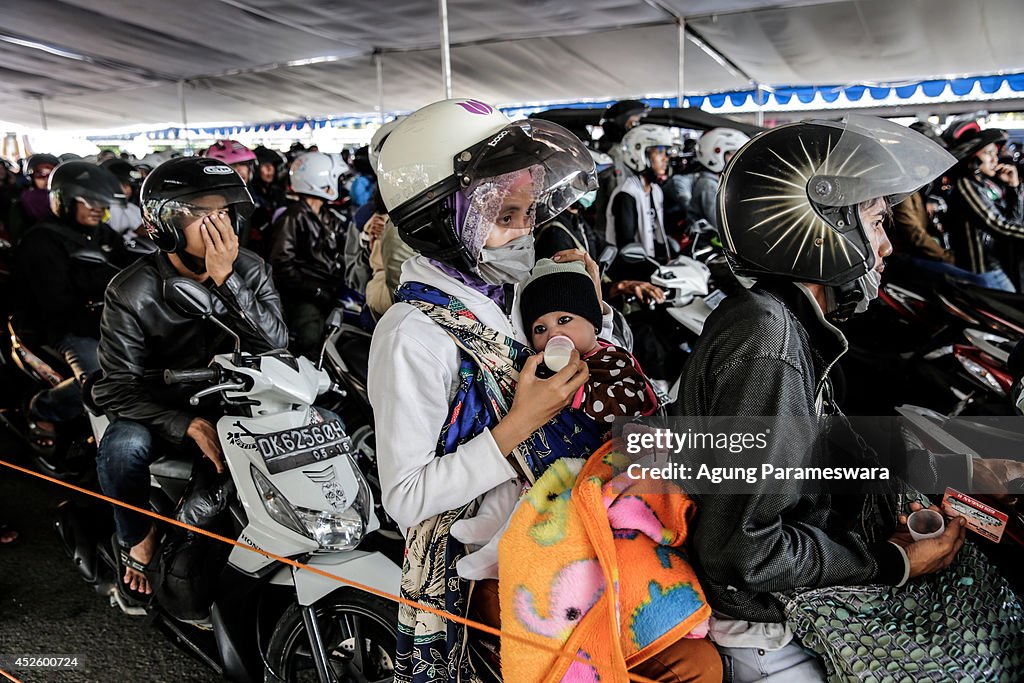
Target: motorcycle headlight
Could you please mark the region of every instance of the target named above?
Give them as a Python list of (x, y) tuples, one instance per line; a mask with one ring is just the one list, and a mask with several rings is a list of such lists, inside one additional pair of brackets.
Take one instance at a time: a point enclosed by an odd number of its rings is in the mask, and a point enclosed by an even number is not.
[(321, 550), (328, 551), (344, 551), (351, 550), (358, 546), (364, 534), (365, 527), (361, 516), (354, 505), (341, 512), (320, 511), (297, 507), (296, 511), (299, 517), (304, 523), (309, 535), (320, 545)]
[(261, 499), (270, 516), (283, 525), (317, 542), (322, 551), (347, 551), (356, 548), (363, 539), (372, 506), (372, 500), (369, 487), (358, 468), (353, 464), (352, 469), (359, 486), (356, 498), (345, 510), (316, 510), (294, 505), (256, 468), (252, 468), (254, 479), (261, 494)]

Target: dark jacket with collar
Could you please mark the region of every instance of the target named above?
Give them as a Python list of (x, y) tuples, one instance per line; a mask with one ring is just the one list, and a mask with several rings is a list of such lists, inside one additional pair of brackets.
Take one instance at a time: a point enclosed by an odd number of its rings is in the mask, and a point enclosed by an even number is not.
[[(200, 368), (208, 365), (214, 354), (231, 350), (234, 341), (212, 322), (186, 317), (171, 307), (163, 297), (164, 280), (179, 275), (162, 252), (141, 259), (118, 275), (110, 284), (106, 292), (98, 354), (103, 374), (93, 388), (93, 398), (110, 417), (132, 420), (148, 426), (158, 435), (177, 444), (183, 439), (189, 424), (198, 413), (186, 400), (196, 386), (165, 386), (162, 381), (162, 370)], [(232, 273), (221, 287), (210, 284), (215, 316), (240, 335), (243, 350), (258, 353), (287, 347), (288, 334), (282, 315), (279, 297), (273, 283), (270, 268), (259, 256), (240, 248)]]
[[(54, 219), (35, 226), (27, 232), (17, 248), (17, 280), (19, 284), (18, 300), (20, 324), (36, 333), (42, 343), (54, 343), (67, 334), (95, 338), (99, 336), (99, 308), (90, 308), (90, 304), (99, 304), (103, 299), (105, 287), (118, 270), (128, 265), (134, 257), (127, 252), (122, 238), (106, 224), (102, 223), (92, 228), (66, 225)], [(109, 265), (78, 262), (71, 255), (85, 249), (99, 251), (108, 259)]]
[[(699, 514), (693, 534), (694, 555), (710, 605), (731, 618), (757, 622), (784, 623), (784, 608), (771, 594), (804, 588), (875, 583), (895, 585), (902, 581), (908, 565), (901, 551), (887, 541), (869, 542), (854, 525), (864, 499), (853, 496), (775, 493), (768, 495), (698, 495)], [(674, 414), (689, 416), (811, 416), (819, 414), (832, 395), (828, 372), (846, 349), (845, 337), (822, 319), (818, 306), (797, 285), (780, 282), (755, 286), (727, 298), (710, 316), (685, 370)], [(788, 435), (781, 458), (808, 452), (819, 435), (797, 429)], [(798, 464), (774, 462), (776, 466)]]
[(345, 283), (345, 248), (347, 227), (325, 203), (319, 215), (302, 199), (292, 203), (274, 225), (274, 237), (269, 259), (275, 270), (274, 275), (279, 289), (284, 296), (303, 300), (314, 299), (319, 289), (322, 295), (335, 296)]

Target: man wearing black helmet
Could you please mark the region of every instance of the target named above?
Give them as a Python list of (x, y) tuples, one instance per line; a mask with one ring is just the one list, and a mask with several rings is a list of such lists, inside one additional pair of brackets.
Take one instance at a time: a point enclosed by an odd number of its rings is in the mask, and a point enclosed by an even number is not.
[[(112, 420), (99, 445), (97, 462), (100, 485), (107, 495), (144, 508), (148, 501), (149, 464), (159, 456), (154, 443), (196, 447), (221, 472), (224, 466), (216, 432), (208, 414), (188, 404), (188, 394), (152, 379), (153, 371), (204, 366), (214, 354), (232, 348), (229, 337), (212, 324), (186, 316), (169, 306), (162, 295), (165, 280), (181, 276), (203, 283), (211, 290), (215, 315), (239, 335), (246, 350), (261, 352), (286, 347), (288, 337), (269, 267), (255, 254), (239, 247), (238, 235), (254, 206), (240, 177), (229, 167), (211, 158), (178, 158), (165, 162), (148, 175), (140, 192), (146, 225), (160, 252), (143, 258), (117, 276), (107, 288), (98, 355), (103, 374), (94, 387), (93, 398)], [(142, 597), (152, 592), (143, 572), (156, 546), (155, 530), (147, 520), (116, 507), (117, 554), (124, 572), (120, 588), (130, 597)]]
[[(777, 466), (802, 464), (821, 436), (817, 419), (828, 415), (849, 430), (833, 400), (829, 372), (848, 347), (845, 338), (833, 322), (864, 310), (877, 293), (881, 270), (892, 248), (883, 229), (891, 199), (918, 189), (954, 163), (951, 155), (919, 134), (882, 119), (852, 116), (841, 122), (803, 122), (772, 129), (741, 147), (725, 171), (718, 197), (719, 226), (727, 255), (736, 272), (759, 279), (753, 288), (729, 296), (710, 316), (684, 372), (676, 413), (688, 416), (786, 416), (786, 438), (759, 461)], [(713, 610), (711, 633), (736, 681), (822, 681), (826, 672), (814, 653), (804, 648), (788, 625), (785, 604), (778, 596), (816, 588), (877, 584), (901, 586), (914, 577), (939, 571), (953, 562), (964, 541), (963, 523), (951, 520), (941, 537), (914, 542), (901, 533), (904, 484), (897, 477), (892, 489), (877, 493), (839, 496), (826, 493), (786, 490), (781, 482), (756, 484), (758, 494), (699, 495), (700, 516), (694, 531), (694, 557), (700, 564), (701, 581)], [(932, 487), (943, 481), (970, 481), (972, 464), (965, 456), (936, 457), (921, 453), (928, 466), (912, 473), (914, 485)], [(866, 445), (843, 451), (843, 457), (870, 460), (873, 451)], [(983, 460), (973, 464), (974, 483), (985, 477), (987, 466)]]
[[(18, 246), (17, 256), (18, 306), (18, 324), (26, 335), (54, 349), (72, 369), (73, 375), (54, 388), (40, 393), (31, 401), (29, 413), (30, 430), (37, 447), (52, 449), (57, 423), (73, 419), (83, 412), (78, 379), (97, 370), (96, 348), (99, 335), (99, 318), (95, 305), (102, 300), (104, 289), (115, 269), (126, 265), (131, 261), (121, 239), (104, 221), (110, 206), (124, 200), (120, 185), (110, 172), (87, 162), (73, 161), (59, 165), (49, 176), (51, 208), (56, 219), (40, 222), (27, 232)], [(84, 250), (101, 252), (110, 265), (90, 263), (74, 255)]]

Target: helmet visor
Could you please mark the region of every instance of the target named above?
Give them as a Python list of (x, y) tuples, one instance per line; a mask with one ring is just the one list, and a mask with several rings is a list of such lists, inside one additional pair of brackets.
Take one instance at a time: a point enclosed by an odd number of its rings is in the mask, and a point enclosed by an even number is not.
[(823, 161), (807, 176), (807, 195), (818, 204), (835, 207), (856, 205), (875, 198), (888, 197), (891, 203), (897, 203), (933, 180), (955, 163), (957, 159), (940, 146), (923, 135), (901, 125), (879, 118), (854, 114), (846, 116), (841, 123), (823, 122), (836, 128), (835, 145), (829, 140), (829, 148)]
[(151, 200), (146, 202), (143, 208), (147, 219), (180, 230), (205, 217), (216, 213), (226, 211), (234, 215), (236, 227), (238, 227), (238, 219), (245, 220), (250, 216), (254, 208), (252, 200), (247, 189), (243, 187), (225, 187), (209, 191), (199, 195), (193, 195), (167, 200)]
[(455, 160), (455, 170), (463, 190), (467, 195), (473, 193), (477, 187), (494, 178), (530, 168), (532, 177), (540, 181), (536, 183), (532, 215), (536, 224), (541, 224), (555, 217), (583, 195), (598, 187), (594, 161), (589, 151), (578, 138), (562, 126), (544, 120), (525, 120), (511, 123), (492, 137), (459, 154)]

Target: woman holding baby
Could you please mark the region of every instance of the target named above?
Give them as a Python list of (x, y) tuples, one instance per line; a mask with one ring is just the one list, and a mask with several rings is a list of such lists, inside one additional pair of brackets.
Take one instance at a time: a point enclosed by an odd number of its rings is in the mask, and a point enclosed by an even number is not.
[[(593, 160), (578, 138), (559, 126), (543, 121), (511, 122), (495, 108), (476, 100), (445, 100), (411, 114), (391, 134), (381, 150), (377, 169), (382, 197), (404, 240), (420, 253), (405, 264), (395, 304), (378, 323), (371, 346), (368, 385), (375, 418), (383, 505), (407, 535), (402, 584), (402, 596), (445, 612), (466, 616), (471, 600), (480, 615), (498, 610), (476, 605), (487, 592), (484, 579), (497, 576), (493, 555), (484, 551), (506, 523), (525, 484), (533, 482), (549, 464), (562, 457), (586, 457), (605, 439), (608, 416), (649, 414), (656, 407), (645, 378), (628, 353), (598, 339), (610, 336), (612, 310), (600, 301), (596, 264), (581, 252), (561, 252), (543, 265), (525, 312), (517, 295), (534, 267), (533, 227), (550, 219), (596, 185)], [(402, 605), (400, 609), (396, 681), (470, 681), (473, 670), (464, 646), (466, 628), (431, 613)], [(721, 680), (721, 662), (708, 640), (686, 640), (633, 670), (657, 681)], [(542, 349), (555, 337), (568, 338), (573, 347), (564, 366), (556, 372), (528, 347)]]

